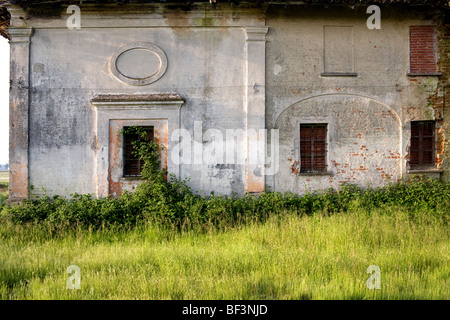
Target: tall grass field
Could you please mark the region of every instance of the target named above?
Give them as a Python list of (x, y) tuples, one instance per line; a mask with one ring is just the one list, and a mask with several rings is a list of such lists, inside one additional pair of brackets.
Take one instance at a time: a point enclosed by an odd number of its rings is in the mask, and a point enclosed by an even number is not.
[[(94, 230), (79, 228), (60, 230), (50, 224), (41, 223), (20, 225), (4, 222), (0, 225), (0, 299), (396, 299), (450, 299), (449, 282), (450, 277), (449, 258), (449, 230), (444, 218), (425, 214), (411, 218), (402, 208), (389, 206), (368, 211), (356, 208), (349, 212), (330, 215), (325, 212), (302, 216), (288, 211), (270, 217), (263, 223), (255, 221), (225, 230), (210, 229), (206, 232), (181, 231), (145, 224), (124, 230), (119, 227)], [(72, 265), (79, 266), (81, 276), (80, 289), (67, 290), (67, 268)], [(381, 289), (369, 289), (367, 268), (372, 265), (379, 266)]]
[(7, 199), (8, 197), (9, 175), (9, 172), (7, 171), (0, 171), (0, 209), (2, 205)]
[(8, 183), (9, 181), (9, 171), (6, 171), (0, 170), (0, 183)]
[[(266, 192), (257, 196), (225, 197), (214, 195), (203, 197), (194, 194), (185, 182), (174, 179), (167, 181), (165, 173), (160, 171), (158, 147), (145, 133), (133, 128), (133, 133), (142, 136), (141, 144), (135, 146), (144, 162), (142, 175), (145, 180), (133, 193), (125, 193), (117, 198), (96, 198), (89, 195), (74, 195), (68, 198), (53, 196), (25, 200), (19, 205), (6, 205), (6, 189), (0, 189), (0, 299), (208, 299), (244, 300), (363, 299), (450, 299), (450, 255), (450, 183), (420, 179), (375, 189), (347, 185), (338, 190), (302, 195)], [(70, 266), (77, 266), (80, 272), (67, 273)]]

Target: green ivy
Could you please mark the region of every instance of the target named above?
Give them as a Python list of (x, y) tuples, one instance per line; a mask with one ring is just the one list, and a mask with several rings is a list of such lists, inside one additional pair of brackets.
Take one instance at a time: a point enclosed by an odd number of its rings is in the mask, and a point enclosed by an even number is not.
[(294, 193), (266, 192), (259, 195), (231, 196), (211, 195), (207, 197), (196, 194), (188, 185), (188, 179), (180, 180), (161, 169), (160, 154), (162, 147), (150, 139), (143, 128), (134, 126), (123, 129), (121, 133), (130, 133), (138, 137), (133, 143), (135, 155), (144, 161), (142, 173), (144, 181), (136, 189), (134, 193), (125, 192), (117, 198), (107, 197), (98, 199), (89, 194), (81, 195), (75, 194), (68, 198), (57, 196), (23, 200), (19, 205), (4, 205), (0, 215), (2, 219), (7, 219), (15, 223), (45, 222), (69, 228), (80, 225), (92, 228), (97, 228), (112, 225), (132, 226), (141, 223), (154, 223), (167, 227), (203, 230), (211, 227), (226, 228), (241, 224), (247, 221), (263, 221), (268, 217), (275, 214), (330, 214), (355, 210), (359, 208), (371, 209), (386, 206), (400, 206), (414, 217), (419, 217), (424, 214), (433, 215), (444, 220), (448, 225), (450, 202), (450, 184), (431, 179), (418, 179), (409, 183), (397, 183), (374, 189), (370, 188), (364, 189), (352, 184), (343, 185), (339, 190), (330, 189), (325, 192), (314, 192), (300, 196)]

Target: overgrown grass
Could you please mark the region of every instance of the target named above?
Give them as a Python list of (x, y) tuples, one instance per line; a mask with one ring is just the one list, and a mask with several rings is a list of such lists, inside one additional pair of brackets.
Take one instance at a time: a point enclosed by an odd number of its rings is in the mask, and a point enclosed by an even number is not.
[(340, 191), (332, 190), (322, 193), (307, 194), (303, 196), (289, 193), (267, 192), (257, 196), (231, 197), (213, 195), (209, 197), (201, 197), (195, 194), (182, 182), (175, 180), (168, 183), (165, 181), (156, 183), (144, 183), (138, 187), (136, 193), (126, 193), (117, 198), (106, 198), (96, 199), (88, 195), (73, 195), (70, 199), (57, 196), (22, 201), (21, 205), (9, 206), (5, 205), (0, 215), (16, 224), (40, 221), (70, 228), (75, 225), (81, 225), (87, 228), (99, 228), (112, 225), (122, 225), (128, 227), (143, 223), (149, 223), (181, 229), (185, 228), (201, 231), (208, 230), (213, 226), (220, 229), (241, 225), (247, 220), (263, 221), (271, 215), (286, 211), (309, 215), (325, 210), (330, 213), (335, 213), (351, 211), (356, 207), (365, 208), (368, 212), (381, 206), (400, 206), (412, 216), (424, 211), (437, 216), (443, 216), (448, 223), (448, 209), (450, 205), (450, 183), (443, 183), (436, 180), (419, 180), (408, 184), (402, 183), (394, 184), (376, 189), (362, 189), (353, 185), (343, 186)]
[(140, 127), (124, 127), (123, 131), (133, 136), (134, 154), (144, 161), (142, 177), (146, 180), (136, 188), (134, 193), (124, 193), (116, 199), (112, 198), (95, 199), (90, 195), (74, 195), (69, 199), (57, 196), (23, 200), (20, 205), (12, 206), (4, 205), (0, 216), (14, 223), (24, 223), (36, 221), (47, 222), (59, 226), (63, 225), (69, 228), (74, 225), (82, 225), (91, 228), (113, 225), (131, 226), (143, 223), (150, 223), (165, 226), (173, 226), (179, 229), (185, 228), (198, 230), (208, 230), (213, 226), (221, 229), (240, 225), (248, 219), (263, 221), (270, 216), (286, 210), (303, 214), (310, 214), (325, 210), (331, 213), (346, 212), (357, 206), (370, 210), (385, 205), (400, 205), (413, 215), (424, 210), (434, 215), (447, 215), (450, 204), (450, 182), (442, 183), (436, 180), (418, 180), (410, 184), (399, 183), (376, 189), (362, 189), (353, 185), (345, 185), (339, 190), (330, 190), (324, 193), (315, 193), (302, 196), (290, 193), (268, 192), (255, 196), (234, 197), (218, 196), (202, 197), (194, 193), (185, 181), (181, 181), (171, 176), (167, 179), (167, 172), (160, 170), (160, 147), (156, 142), (149, 140), (148, 134)]
[(9, 171), (0, 170), (0, 182), (3, 183), (8, 183), (9, 179)]
[[(268, 192), (257, 196), (231, 197), (213, 196), (201, 197), (193, 193), (184, 181), (173, 179), (166, 181), (166, 173), (159, 171), (158, 145), (148, 140), (147, 135), (132, 127), (132, 133), (142, 137), (143, 141), (136, 141), (137, 152), (144, 161), (143, 177), (147, 180), (133, 193), (125, 193), (117, 198), (94, 199), (89, 195), (74, 195), (68, 199), (57, 196), (23, 201), (20, 205), (11, 206), (4, 204), (0, 216), (0, 298), (5, 299), (449, 299), (449, 232), (450, 184), (432, 180), (418, 180), (410, 184), (400, 183), (377, 189), (362, 189), (350, 184), (339, 190), (303, 195)], [(68, 275), (64, 272), (72, 264), (81, 268), (81, 290), (66, 290)], [(381, 290), (368, 290), (366, 270), (372, 264), (381, 268)]]
[[(268, 217), (265, 224), (254, 220), (224, 231), (212, 227), (206, 232), (183, 231), (146, 224), (128, 229), (121, 227), (92, 230), (81, 227), (59, 229), (49, 222), (32, 223), (19, 225), (6, 221), (0, 224), (0, 298), (5, 299), (449, 299), (449, 230), (443, 216), (437, 216), (425, 211), (413, 217), (403, 208), (388, 205), (370, 210), (357, 206), (345, 213), (329, 214), (323, 211), (310, 216), (287, 210)], [(369, 290), (366, 285), (367, 278), (366, 269), (371, 265), (378, 265), (381, 270), (381, 290)], [(69, 276), (65, 271), (72, 264), (81, 268), (81, 290), (66, 290), (66, 282)]]
[(7, 182), (0, 182), (0, 211), (3, 206), (8, 198), (8, 189), (9, 183)]

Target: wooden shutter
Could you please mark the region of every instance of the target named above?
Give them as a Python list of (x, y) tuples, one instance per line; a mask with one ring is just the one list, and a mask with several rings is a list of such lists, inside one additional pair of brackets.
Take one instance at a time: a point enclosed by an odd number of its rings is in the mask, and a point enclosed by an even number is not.
[[(136, 141), (138, 137), (132, 134), (124, 134), (124, 176), (126, 177), (141, 176), (141, 172), (143, 167), (143, 161), (134, 155), (132, 154), (135, 149), (133, 146), (132, 141)], [(154, 140), (154, 134), (153, 127), (143, 127), (147, 133), (150, 140)]]
[(326, 163), (326, 153), (327, 145), (326, 141), (327, 137), (327, 124), (300, 124), (300, 173), (311, 172), (325, 172), (327, 168)]
[(412, 121), (411, 124), (411, 133), (410, 156), (410, 163), (411, 167), (427, 167), (434, 166), (435, 162), (435, 121)]

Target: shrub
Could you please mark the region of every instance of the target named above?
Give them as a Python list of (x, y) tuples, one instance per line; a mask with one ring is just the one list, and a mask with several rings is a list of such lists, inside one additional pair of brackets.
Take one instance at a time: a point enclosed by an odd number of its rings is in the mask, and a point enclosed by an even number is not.
[(138, 223), (149, 222), (178, 228), (207, 227), (212, 225), (220, 227), (236, 225), (246, 220), (264, 221), (268, 216), (288, 212), (298, 214), (313, 214), (319, 212), (335, 213), (348, 211), (360, 206), (370, 210), (384, 206), (401, 206), (413, 216), (420, 212), (425, 212), (442, 217), (448, 222), (448, 209), (450, 205), (450, 183), (443, 183), (436, 180), (417, 180), (410, 183), (398, 183), (375, 189), (364, 189), (352, 184), (343, 185), (340, 190), (329, 189), (329, 191), (309, 193), (302, 196), (292, 193), (267, 192), (257, 195), (246, 195), (242, 197), (212, 195), (208, 197), (195, 194), (187, 184), (188, 180), (179, 180), (160, 170), (159, 155), (161, 147), (153, 141), (149, 140), (147, 134), (139, 127), (126, 127), (127, 132), (141, 137), (134, 142), (135, 154), (144, 160), (142, 175), (145, 181), (137, 187), (134, 193), (125, 192), (117, 198), (108, 197), (97, 199), (88, 194), (83, 195), (75, 194), (68, 199), (57, 196), (23, 200), (19, 205), (13, 206), (4, 205), (1, 214), (4, 218), (16, 223), (43, 221), (58, 225), (70, 226), (81, 225), (98, 228), (107, 225), (134, 225)]

